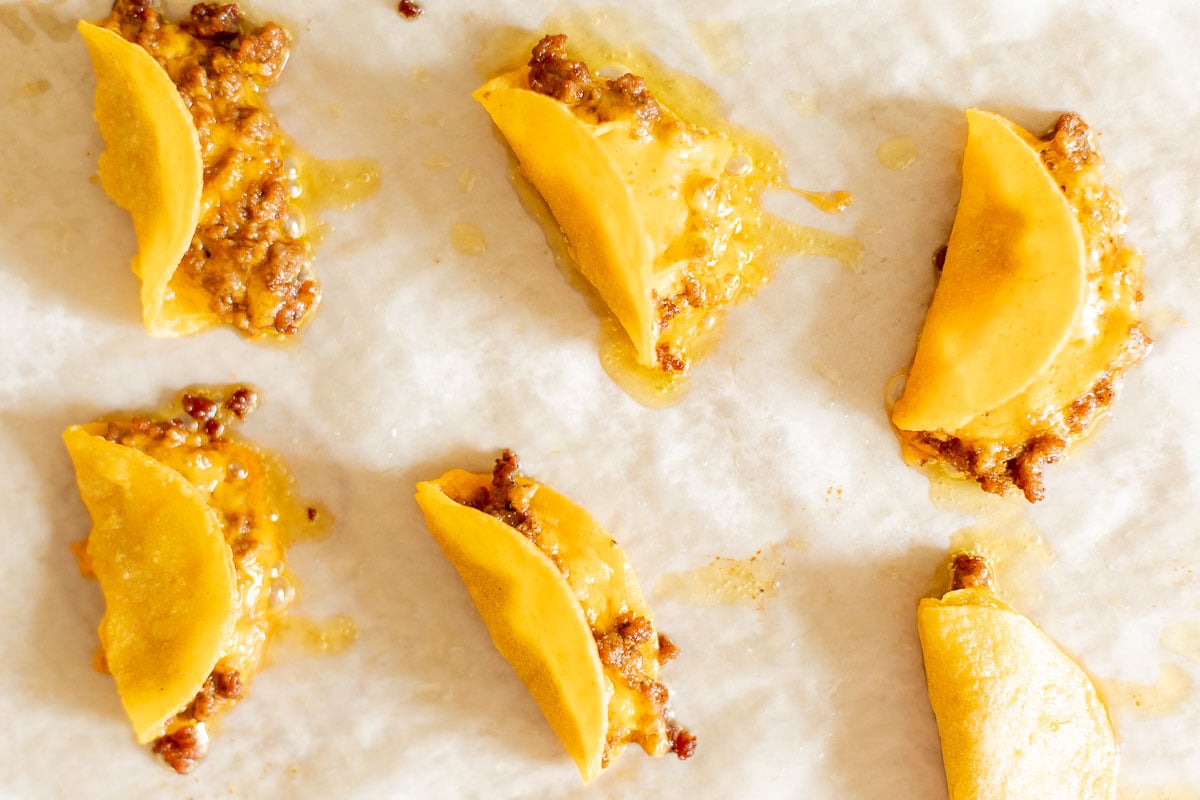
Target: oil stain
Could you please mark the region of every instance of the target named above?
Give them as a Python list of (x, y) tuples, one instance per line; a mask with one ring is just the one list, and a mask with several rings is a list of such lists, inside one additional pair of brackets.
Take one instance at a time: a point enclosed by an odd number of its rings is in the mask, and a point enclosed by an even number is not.
[(789, 557), (806, 549), (806, 544), (801, 540), (792, 538), (762, 548), (750, 557), (741, 559), (718, 557), (705, 566), (693, 570), (664, 574), (656, 583), (654, 591), (658, 597), (703, 607), (746, 605), (762, 608), (767, 600), (778, 592), (782, 575)]

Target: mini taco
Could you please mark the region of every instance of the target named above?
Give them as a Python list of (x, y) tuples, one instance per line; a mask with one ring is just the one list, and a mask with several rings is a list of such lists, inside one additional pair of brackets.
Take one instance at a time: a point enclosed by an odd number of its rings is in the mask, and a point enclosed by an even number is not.
[(526, 177), (547, 203), (577, 265), (629, 337), (638, 365), (681, 374), (707, 343), (718, 313), (765, 281), (767, 247), (781, 244), (771, 235), (785, 228), (809, 245), (823, 233), (790, 227), (761, 210), (761, 195), (766, 188), (782, 188), (781, 166), (759, 153), (763, 148), (731, 130), (716, 132), (679, 116), (651, 91), (644, 77), (629, 73), (610, 79), (593, 73), (586, 64), (567, 55), (565, 34), (546, 36), (534, 47), (528, 65), (493, 78), (474, 93), (514, 152)]
[(132, 268), (142, 281), (141, 299), (146, 329), (154, 335), (187, 335), (210, 325), (206, 302), (196, 293), (170, 288), (176, 269), (189, 248), (200, 217), (203, 182), (203, 164), (198, 136), (189, 112), (172, 80), (147, 51), (112, 31), (81, 21), (78, 28), (89, 50), (96, 77), (95, 117), (108, 149), (100, 156), (99, 179), (106, 193), (132, 216), (139, 247)]
[(1060, 800), (1113, 800), (1117, 793), (1118, 748), (1111, 720), (1090, 676), (1046, 635), (996, 595), (987, 562), (979, 556), (960, 555), (955, 558), (952, 590), (940, 598), (923, 598), (918, 607), (918, 626), (930, 699), (940, 735), (950, 800), (1028, 800), (1033, 797)]
[(586, 781), (594, 779), (629, 743), (638, 743), (648, 754), (657, 756), (672, 752), (685, 759), (695, 751), (695, 737), (675, 724), (668, 708), (668, 690), (659, 680), (660, 664), (677, 654), (673, 643), (656, 631), (631, 568), (614, 541), (586, 511), (559, 494), (518, 474), (517, 459), (505, 450), (491, 474), (472, 474), (458, 469), (417, 486), (416, 498), (432, 534), (464, 581), (498, 648), (522, 679)]
[(1084, 436), (1112, 402), (1120, 373), (1142, 357), (1149, 345), (1136, 312), (1141, 298), (1141, 258), (1122, 245), (1126, 213), (1120, 196), (1103, 180), (1102, 163), (1088, 126), (1075, 114), (1063, 114), (1049, 137), (1040, 140), (996, 113), (968, 110), (968, 138), (962, 166), (962, 193), (939, 279), (903, 392), (891, 410), (893, 424), (923, 460), (936, 460), (977, 480), (985, 490), (1000, 493), (1016, 485), (1031, 502), (1043, 496), (1042, 467), (1061, 458), (1070, 442)]
[(279, 336), (296, 333), (318, 305), (320, 293), (311, 268), (311, 250), (298, 209), (291, 206), (304, 184), (284, 165), (284, 135), (265, 107), (267, 89), (279, 77), (288, 57), (288, 35), (275, 23), (248, 26), (236, 4), (198, 4), (178, 23), (166, 20), (153, 0), (117, 0), (108, 19), (78, 24), (96, 75), (95, 117), (107, 148), (100, 158), (99, 179), (106, 193), (132, 216), (139, 245), (132, 267), (142, 280), (141, 297), (145, 327), (154, 336), (186, 336), (217, 324), (229, 324), (250, 336)]
[(183, 394), (181, 412), (157, 420), (147, 417), (115, 418), (70, 428), (62, 436), (73, 461), (80, 493), (92, 519), (92, 531), (76, 549), (82, 572), (98, 579), (106, 604), (99, 630), (105, 668), (112, 676), (139, 743), (148, 744), (171, 767), (180, 773), (192, 770), (207, 750), (207, 720), (240, 699), (258, 669), (274, 621), (287, 605), (271, 595), (275, 580), (286, 580), (283, 534), (309, 522), (309, 515), (291, 511), (283, 473), (256, 449), (225, 434), (225, 428), (251, 411), (255, 394), (244, 386), (224, 395), (199, 390)]

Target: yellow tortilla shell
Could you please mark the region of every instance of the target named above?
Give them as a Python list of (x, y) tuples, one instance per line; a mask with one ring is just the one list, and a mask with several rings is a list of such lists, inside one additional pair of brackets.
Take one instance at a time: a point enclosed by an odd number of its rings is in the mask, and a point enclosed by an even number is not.
[[(521, 678), (578, 768), (584, 781), (590, 781), (601, 772), (606, 740), (608, 705), (613, 689), (605, 677), (591, 629), (578, 598), (557, 566), (523, 534), (492, 516), (456, 502), (452, 497), (469, 497), (492, 478), (454, 469), (435, 481), (418, 483), (416, 497), (432, 534), (462, 578), (489, 631), (495, 645)], [(540, 486), (531, 506), (540, 519), (553, 520), (565, 531), (576, 527), (585, 534), (600, 527), (581, 508)]]
[(155, 336), (179, 336), (194, 333), (217, 322), (197, 288), (171, 285), (172, 277), (189, 246), (200, 217), (203, 171), (199, 140), (189, 112), (170, 77), (147, 51), (114, 32), (83, 21), (77, 27), (88, 48), (96, 76), (95, 117), (107, 148), (100, 156), (99, 177), (105, 192), (132, 216), (139, 248), (132, 265), (142, 282), (141, 299), (146, 330)]
[(893, 423), (902, 430), (939, 430), (952, 432), (1024, 390), (1059, 355), (1085, 303), (1086, 263), (1082, 232), (1074, 212), (1033, 146), (1034, 138), (1002, 116), (969, 109), (961, 197), (948, 246), (944, 267), (922, 330), (905, 389), (892, 411)]
[(87, 554), (107, 603), (99, 633), (108, 666), (139, 742), (148, 743), (162, 734), (164, 724), (192, 700), (216, 665), (233, 632), (238, 611), (236, 582), (231, 548), (225, 542), (221, 521), (200, 490), (173, 470), (136, 449), (106, 441), (93, 426), (68, 428), (63, 437), (75, 466), (80, 493), (94, 524), (87, 541)]
[(719, 177), (735, 150), (727, 139), (697, 130), (689, 142), (666, 141), (657, 136), (633, 136), (630, 119), (593, 124), (562, 103), (528, 88), (528, 69), (520, 69), (493, 79), (474, 93), (512, 148), (529, 180), (545, 200), (565, 236), (576, 263), (629, 335), (641, 364), (655, 365), (658, 333), (653, 290), (663, 282), (660, 273), (678, 266), (663, 256), (685, 228), (688, 216), (687, 195), (699, 180)]
[(987, 590), (971, 588), (951, 592), (941, 599), (924, 598), (918, 608), (918, 626), (930, 698), (940, 735), (950, 800), (1115, 800), (1117, 791), (1117, 744), (1109, 716), (1089, 675), (1032, 623)]

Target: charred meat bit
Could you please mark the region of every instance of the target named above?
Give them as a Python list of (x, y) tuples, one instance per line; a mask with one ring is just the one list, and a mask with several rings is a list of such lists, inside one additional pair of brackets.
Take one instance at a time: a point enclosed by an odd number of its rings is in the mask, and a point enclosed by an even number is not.
[(260, 546), (261, 542), (256, 537), (251, 534), (243, 534), (235, 538), (232, 543), (231, 548), (235, 562), (239, 562), (243, 561)]
[(229, 700), (240, 700), (243, 695), (243, 685), (238, 671), (228, 667), (218, 666), (214, 671), (211, 678), (214, 682), (215, 689), (218, 697)]
[(214, 418), (218, 409), (217, 404), (210, 398), (185, 392), (181, 399), (182, 405), (185, 412), (194, 419), (200, 422), (204, 422)]
[(992, 589), (993, 583), (990, 568), (985, 558), (975, 554), (960, 553), (952, 559), (951, 591), (970, 588)]
[(207, 749), (206, 740), (193, 724), (163, 736), (154, 742), (153, 751), (170, 767), (179, 774), (186, 774), (193, 770), (204, 756)]
[(656, 318), (658, 329), (661, 331), (665, 329), (671, 321), (681, 310), (674, 297), (658, 297), (656, 292), (653, 297), (656, 303)]
[(939, 275), (943, 271), (948, 250), (947, 246), (943, 245), (934, 253), (933, 260), (933, 265), (935, 270)]
[(1066, 441), (1056, 436), (1047, 434), (1038, 436), (1029, 441), (1019, 454), (1009, 460), (1006, 465), (1010, 477), (1014, 485), (1021, 489), (1028, 501), (1037, 502), (1044, 498), (1045, 493), (1042, 472), (1045, 465), (1054, 463), (1060, 459), (1066, 448)]
[(566, 104), (595, 114), (598, 121), (603, 122), (632, 114), (638, 122), (635, 131), (640, 134), (645, 132), (650, 124), (657, 122), (662, 118), (662, 110), (642, 77), (627, 73), (614, 80), (593, 76), (585, 63), (569, 58), (564, 45), (567, 38), (563, 33), (544, 36), (532, 50), (528, 78), (530, 89)]
[(279, 76), (287, 62), (288, 52), (288, 34), (279, 26), (271, 21), (261, 27), (241, 37), (234, 53), (234, 58), (241, 66), (243, 71), (267, 82), (272, 82)]
[(230, 412), (240, 420), (244, 420), (255, 410), (258, 400), (257, 392), (247, 387), (240, 387), (231, 394), (224, 404), (224, 408)]
[(1060, 116), (1053, 127), (1051, 151), (1067, 161), (1078, 166), (1085, 166), (1099, 163), (1099, 157), (1092, 146), (1090, 129), (1081, 117), (1074, 113), (1065, 113)]
[[(1033, 503), (1045, 496), (1040, 476), (1042, 466), (1057, 461), (1066, 445), (1055, 436), (1039, 436), (1024, 444), (1020, 450), (1009, 451), (998, 462), (985, 458), (982, 452), (963, 439), (951, 436), (944, 439), (929, 432), (917, 432), (913, 441), (922, 449), (933, 453), (953, 469), (975, 479), (982, 489), (989, 493), (1002, 495), (1014, 484)], [(1058, 442), (1057, 449), (1052, 442)]]
[[(654, 633), (653, 627), (649, 620), (643, 617), (625, 618), (619, 619), (614, 630), (595, 634), (599, 656), (602, 663), (617, 669), (628, 678), (633, 677), (627, 674), (627, 667), (641, 665), (630, 663), (638, 661), (637, 656), (641, 645), (650, 640)], [(639, 682), (631, 679), (631, 683)]]
[(201, 722), (210, 718), (216, 711), (218, 704), (213, 676), (210, 675), (183, 714), (194, 721)]
[(704, 286), (697, 278), (690, 274), (685, 273), (682, 280), (683, 290), (683, 296), (688, 305), (694, 308), (701, 308), (708, 304), (708, 293)]
[(424, 8), (419, 4), (410, 0), (400, 0), (398, 7), (398, 11), (401, 16), (408, 20), (415, 20), (424, 14)]
[(685, 729), (679, 729), (674, 732), (672, 743), (672, 750), (680, 760), (685, 760), (690, 758), (695, 754), (698, 742), (695, 736)]
[(507, 490), (516, 485), (515, 476), (519, 473), (520, 466), (517, 457), (510, 450), (505, 449), (495, 463), (493, 471), (492, 485), (497, 489)]
[(532, 50), (532, 56), (528, 64), (530, 68), (529, 78), (530, 88), (534, 91), (546, 95), (562, 102), (575, 103), (582, 101), (592, 89), (592, 79), (587, 66), (581, 62), (572, 60), (567, 55), (564, 46), (567, 36), (562, 34), (544, 36)]
[(219, 664), (209, 676), (182, 716), (189, 721), (202, 722), (211, 717), (224, 702), (241, 699), (243, 691), (239, 673), (235, 670)]
[(672, 351), (670, 345), (664, 342), (659, 342), (656, 347), (657, 362), (660, 368), (665, 372), (682, 372), (687, 370), (687, 362)]
[(666, 635), (660, 633), (658, 637), (658, 658), (661, 663), (665, 663), (677, 657), (680, 651), (677, 645)]
[(241, 34), (242, 22), (239, 6), (234, 4), (198, 3), (192, 7), (189, 17), (181, 23), (181, 28), (197, 38), (225, 42), (236, 38)]
[(619, 101), (619, 105), (632, 110), (635, 115), (644, 122), (655, 122), (661, 118), (661, 110), (642, 77), (627, 73), (610, 84), (610, 90), (614, 98)]
[(636, 617), (629, 619), (624, 619), (617, 625), (617, 631), (622, 638), (635, 645), (641, 645), (648, 641), (654, 633), (653, 627), (649, 620), (644, 617)]
[(224, 424), (219, 419), (213, 418), (206, 421), (203, 426), (203, 430), (208, 437), (213, 440), (221, 438), (224, 434), (225, 428)]
[(1111, 404), (1115, 396), (1114, 386), (1109, 378), (1104, 378), (1097, 382), (1088, 393), (1072, 402), (1068, 408), (1065, 420), (1071, 433), (1080, 433), (1087, 422), (1099, 411)]
[(490, 487), (480, 487), (473, 496), (464, 500), (464, 504), (490, 515), (528, 536), (536, 536), (540, 529), (536, 519), (529, 508), (529, 496), (515, 490), (519, 488), (516, 478), (520, 468), (518, 458), (507, 448), (496, 460)]
[(940, 459), (944, 461), (957, 471), (977, 477), (976, 463), (978, 459), (978, 453), (958, 437), (950, 437), (945, 440), (926, 432), (920, 432), (916, 438), (918, 444), (935, 452)]
[(665, 684), (657, 681), (646, 681), (639, 684), (637, 688), (648, 700), (657, 707), (662, 708), (666, 706), (670, 697), (669, 691)]
[(157, 0), (116, 0), (112, 12), (113, 18), (120, 23), (120, 33), (127, 39), (140, 43), (143, 36), (155, 33), (161, 25), (160, 4)]

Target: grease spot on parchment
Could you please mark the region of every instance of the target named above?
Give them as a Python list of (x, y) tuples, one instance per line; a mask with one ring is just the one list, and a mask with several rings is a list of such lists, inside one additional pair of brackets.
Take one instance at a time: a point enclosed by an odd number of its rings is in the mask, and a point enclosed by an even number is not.
[(739, 25), (732, 20), (714, 19), (695, 19), (688, 22), (688, 27), (693, 39), (715, 71), (725, 74), (731, 74), (741, 71), (748, 59), (745, 45), (746, 35)]
[(50, 90), (51, 86), (51, 82), (47, 79), (42, 78), (28, 82), (23, 86), (23, 92), (26, 97), (36, 97), (44, 94)]
[(820, 102), (818, 96), (814, 94), (808, 94), (790, 91), (784, 94), (790, 106), (802, 117), (811, 118), (818, 116), (820, 112)]
[(1170, 625), (1164, 630), (1161, 641), (1165, 649), (1190, 661), (1200, 663), (1200, 622), (1193, 621)]
[(844, 377), (841, 371), (835, 367), (819, 357), (815, 356), (810, 360), (810, 365), (814, 372), (835, 386), (841, 386), (844, 381)]
[(300, 615), (288, 614), (280, 619), (278, 631), (282, 639), (298, 645), (310, 653), (316, 655), (334, 655), (344, 651), (354, 644), (358, 637), (358, 627), (356, 622), (348, 616), (340, 614), (323, 620), (318, 620)]
[(469, 222), (461, 221), (453, 226), (450, 234), (452, 246), (458, 253), (468, 256), (481, 256), (487, 254), (487, 243), (485, 235), (480, 228)]
[(1174, 783), (1163, 787), (1136, 787), (1122, 788), (1119, 794), (1120, 800), (1200, 800), (1200, 793), (1186, 785), (1181, 783)]
[(918, 155), (918, 147), (916, 141), (909, 137), (899, 136), (887, 140), (880, 145), (877, 150), (877, 157), (880, 163), (887, 168), (897, 172), (905, 170), (914, 163)]
[(1098, 681), (1104, 700), (1110, 709), (1121, 711), (1140, 717), (1161, 717), (1176, 713), (1193, 694), (1193, 683), (1189, 674), (1178, 665), (1167, 662), (1160, 664), (1158, 677), (1153, 683), (1147, 684), (1110, 679), (1099, 679)]
[(59, 17), (53, 12), (54, 8), (61, 5), (64, 0), (26, 0), (15, 4), (0, 5), (0, 30), (6, 30), (21, 44), (31, 44), (37, 39), (39, 31), (53, 41), (60, 42), (71, 39), (75, 34), (76, 20), (72, 17)]
[(705, 566), (689, 571), (664, 574), (656, 583), (654, 591), (658, 597), (697, 606), (718, 606), (751, 605), (761, 609), (767, 600), (778, 592), (781, 576), (786, 566), (788, 556), (806, 550), (806, 544), (801, 540), (793, 538), (762, 548), (748, 558), (741, 559), (718, 557)]
[(464, 193), (468, 193), (472, 192), (476, 185), (478, 178), (477, 173), (472, 169), (468, 167), (463, 169), (459, 174), (457, 181), (459, 187)]

